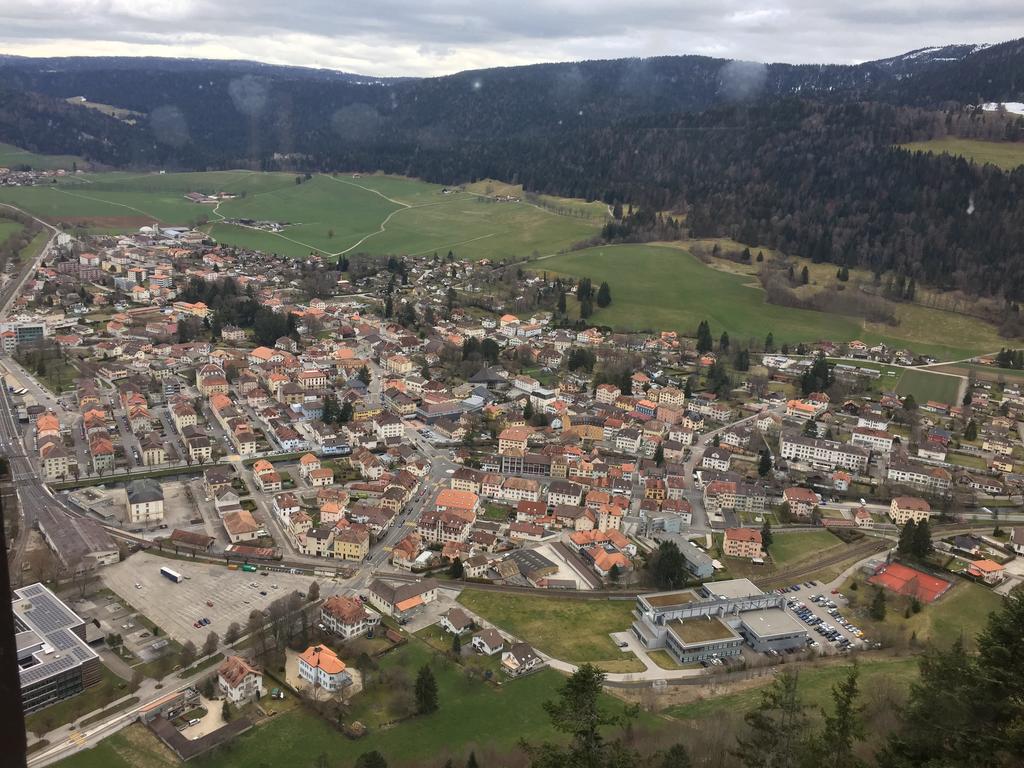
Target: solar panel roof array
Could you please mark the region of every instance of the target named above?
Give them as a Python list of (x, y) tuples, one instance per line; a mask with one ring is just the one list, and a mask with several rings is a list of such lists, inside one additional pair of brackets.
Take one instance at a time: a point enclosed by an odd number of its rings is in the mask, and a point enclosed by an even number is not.
[[(24, 642), (19, 642), (19, 657), (21, 683), (23, 688), (60, 673), (68, 671), (98, 655), (71, 629), (83, 625), (83, 620), (42, 584), (33, 584), (15, 591), (12, 606), (17, 624), (25, 629), (18, 634)], [(29, 663), (29, 650), (35, 664)]]

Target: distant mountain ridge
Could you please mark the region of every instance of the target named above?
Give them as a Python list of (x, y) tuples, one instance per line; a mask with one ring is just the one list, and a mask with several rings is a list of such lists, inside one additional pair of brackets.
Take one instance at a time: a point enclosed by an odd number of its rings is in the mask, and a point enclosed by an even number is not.
[[(793, 96), (829, 102), (879, 101), (902, 106), (941, 107), (948, 105), (1024, 100), (1024, 40), (988, 46), (970, 44), (919, 49), (892, 58), (855, 65), (760, 64), (699, 56), (672, 56), (546, 64), (468, 71), (441, 77), (387, 79), (326, 70), (235, 61), (108, 57), (46, 58), (0, 57), (0, 90), (37, 94), (33, 112), (45, 111), (45, 98), (60, 100), (78, 96), (151, 116), (132, 129), (128, 146), (112, 147), (103, 134), (124, 134), (120, 126), (83, 116), (82, 147), (67, 139), (74, 131), (61, 131), (59, 140), (30, 132), (11, 104), (0, 104), (0, 139), (40, 151), (84, 153), (101, 162), (185, 166), (264, 163), (272, 155), (322, 154), (333, 140), (359, 145), (370, 143), (446, 145), (470, 138), (543, 136), (580, 128), (596, 130), (639, 116), (695, 112), (733, 103)], [(61, 120), (74, 122), (74, 114), (60, 107)]]
[[(966, 291), (1001, 295), (1007, 299), (1006, 328), (1024, 333), (1016, 302), (1024, 300), (1024, 167), (1007, 173), (948, 156), (913, 155), (894, 146), (945, 135), (978, 136), (1016, 142), (1024, 139), (1024, 117), (974, 108), (992, 102), (1024, 102), (1024, 39), (990, 46), (969, 44), (919, 49), (895, 57), (856, 65), (763, 64), (690, 56), (548, 64), (470, 71), (442, 77), (387, 80), (335, 72), (239, 62), (145, 59), (0, 59), (0, 140), (40, 152), (76, 154), (110, 166), (191, 170), (230, 168), (295, 171), (382, 170), (448, 184), (490, 178), (522, 184), (529, 191), (631, 204), (643, 214), (604, 233), (610, 241), (643, 241), (683, 227), (691, 236), (729, 236), (742, 242)], [(64, 100), (79, 96), (141, 114), (130, 123)], [(653, 211), (678, 211), (678, 223), (656, 222)]]

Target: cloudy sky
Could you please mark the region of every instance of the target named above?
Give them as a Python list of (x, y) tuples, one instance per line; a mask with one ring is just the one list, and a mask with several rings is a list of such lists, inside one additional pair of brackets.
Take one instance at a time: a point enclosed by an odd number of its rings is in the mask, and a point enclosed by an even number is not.
[(511, 2), (480, 0), (244, 0), (0, 0), (0, 53), (36, 56), (87, 55), (140, 55), (248, 59), (280, 64), (324, 67), (372, 75), (434, 75), (475, 68), (552, 61), (691, 53), (763, 61), (850, 63), (893, 55), (914, 48), (958, 42), (998, 42), (1024, 35), (1024, 2), (1020, 0), (779, 0), (518, 0)]

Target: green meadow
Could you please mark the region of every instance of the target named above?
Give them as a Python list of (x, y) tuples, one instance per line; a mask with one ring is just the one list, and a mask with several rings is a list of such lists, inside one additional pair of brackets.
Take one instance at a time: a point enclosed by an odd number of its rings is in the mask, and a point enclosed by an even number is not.
[[(596, 285), (605, 280), (611, 287), (612, 304), (604, 309), (596, 308), (590, 321), (622, 330), (675, 330), (693, 337), (701, 320), (708, 320), (715, 340), (725, 330), (733, 341), (751, 340), (760, 345), (769, 331), (777, 344), (820, 340), (882, 342), (948, 360), (1000, 349), (995, 328), (974, 318), (914, 305), (897, 305), (897, 326), (863, 323), (860, 318), (768, 304), (756, 276), (729, 272), (706, 265), (685, 249), (671, 245), (606, 245), (564, 253), (532, 264), (534, 271), (577, 277), (589, 276)], [(570, 300), (569, 313), (576, 312), (576, 304)]]
[(22, 228), (20, 224), (16, 222), (0, 218), (0, 243), (2, 243), (9, 237), (20, 232)]
[(708, 267), (687, 251), (669, 246), (637, 245), (597, 246), (560, 255), (534, 264), (534, 270), (576, 276), (589, 276), (596, 285), (606, 280), (611, 288), (612, 304), (605, 309), (595, 309), (592, 322), (626, 330), (651, 330), (672, 329), (693, 337), (701, 320), (708, 320), (715, 339), (724, 331), (735, 341), (754, 339), (761, 343), (770, 331), (777, 343), (830, 339), (854, 339), (861, 333), (860, 323), (854, 318), (772, 305), (765, 302), (763, 291), (753, 277), (728, 273)]
[(959, 404), (958, 397), (962, 380), (958, 377), (933, 373), (926, 370), (905, 370), (896, 389), (899, 394), (913, 394), (916, 401), (921, 404), (931, 400), (952, 405)]
[[(601, 220), (562, 214), (527, 202), (498, 202), (476, 192), (452, 190), (417, 180), (382, 175), (364, 176), (348, 174), (318, 175), (297, 184), (295, 174), (226, 171), (220, 172), (165, 174), (106, 173), (85, 175), (37, 187), (0, 189), (0, 201), (13, 204), (50, 221), (79, 225), (96, 232), (129, 232), (155, 222), (168, 226), (205, 225), (212, 237), (221, 242), (300, 258), (313, 252), (328, 256), (357, 252), (380, 254), (418, 254), (453, 250), (461, 259), (516, 259), (558, 252), (598, 232)], [(221, 222), (227, 219), (273, 220), (287, 225), (280, 234)], [(193, 203), (183, 197), (187, 192), (230, 193), (237, 196), (218, 205)]]
[[(316, 766), (320, 754), (327, 755), (330, 768), (350, 766), (361, 753), (378, 749), (392, 766), (410, 766), (442, 764), (445, 755), (454, 755), (456, 764), (464, 765), (467, 753), (473, 748), (503, 755), (518, 753), (519, 740), (562, 740), (550, 724), (542, 702), (554, 698), (565, 677), (550, 669), (515, 680), (504, 680), (500, 685), (467, 676), (461, 667), (431, 652), (425, 645), (415, 641), (381, 658), (378, 676), (404, 670), (410, 685), (422, 665), (430, 663), (438, 684), (438, 711), (430, 715), (399, 719), (391, 708), (395, 695), (392, 685), (376, 679), (368, 690), (353, 697), (346, 722), (358, 720), (368, 726), (369, 734), (358, 741), (351, 740), (303, 706), (293, 706), (228, 744), (190, 762), (198, 768), (225, 768), (239, 766)], [(64, 768), (124, 768), (161, 763), (154, 739), (124, 731), (58, 764)], [(636, 725), (649, 729), (664, 727), (664, 722), (649, 714), (641, 714)], [(624, 704), (604, 695), (601, 705), (621, 711)]]
[(1024, 143), (986, 141), (953, 137), (944, 137), (927, 141), (907, 143), (900, 146), (908, 150), (949, 154), (962, 157), (980, 164), (991, 164), (1008, 171), (1024, 164)]
[(16, 168), (20, 166), (29, 166), (36, 170), (49, 170), (64, 169), (70, 171), (77, 162), (78, 167), (84, 169), (88, 164), (79, 157), (67, 155), (40, 155), (9, 144), (0, 143), (0, 167)]

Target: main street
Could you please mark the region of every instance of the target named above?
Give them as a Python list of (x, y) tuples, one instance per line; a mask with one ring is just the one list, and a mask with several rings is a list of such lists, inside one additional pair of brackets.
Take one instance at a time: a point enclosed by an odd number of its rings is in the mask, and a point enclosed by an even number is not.
[(689, 485), (684, 494), (691, 506), (692, 512), (691, 526), (686, 529), (687, 533), (707, 534), (713, 530), (705, 509), (701, 490), (696, 487), (695, 474), (706, 449), (712, 445), (715, 438), (725, 432), (744, 425), (768, 413), (782, 414), (786, 407), (782, 404), (774, 404), (739, 420), (722, 426), (701, 435), (694, 440), (689, 456), (684, 463), (686, 479)]

